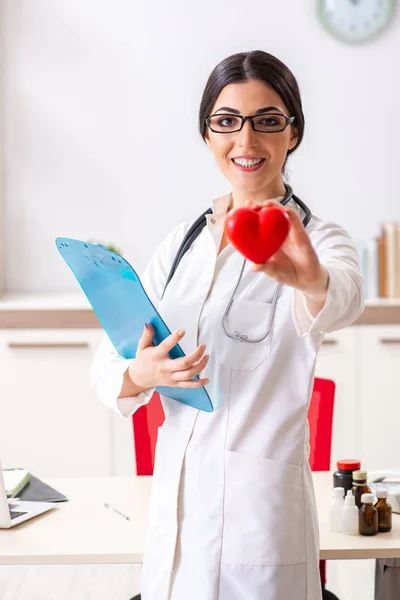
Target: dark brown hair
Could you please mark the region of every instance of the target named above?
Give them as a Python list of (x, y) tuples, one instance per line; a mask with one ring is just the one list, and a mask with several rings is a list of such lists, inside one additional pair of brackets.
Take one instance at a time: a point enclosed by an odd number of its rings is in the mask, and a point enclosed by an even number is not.
[(201, 136), (205, 139), (206, 129), (205, 119), (209, 116), (216, 101), (223, 88), (229, 84), (246, 82), (250, 80), (257, 80), (263, 82), (277, 93), (289, 110), (289, 116), (295, 116), (294, 126), (297, 132), (298, 140), (295, 146), (288, 151), (288, 155), (294, 152), (299, 146), (303, 138), (305, 124), (299, 87), (293, 74), (285, 64), (272, 55), (263, 51), (255, 51), (238, 53), (230, 56), (222, 61), (214, 68), (209, 77), (203, 93), (199, 111), (199, 128)]

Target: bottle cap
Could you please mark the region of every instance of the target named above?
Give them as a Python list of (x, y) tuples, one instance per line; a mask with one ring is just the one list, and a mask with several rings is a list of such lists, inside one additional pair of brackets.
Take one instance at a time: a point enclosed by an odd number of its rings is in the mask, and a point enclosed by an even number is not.
[(354, 471), (353, 472), (353, 479), (354, 481), (367, 480), (367, 471), (363, 470), (356, 470)]
[(373, 503), (374, 501), (374, 495), (371, 493), (366, 493), (361, 495), (361, 502), (366, 504)]
[(379, 498), (387, 498), (388, 496), (388, 490), (386, 489), (377, 489), (375, 492), (376, 497)]
[(334, 496), (334, 498), (344, 498), (344, 493), (345, 491), (343, 487), (337, 487), (333, 488)]
[(345, 470), (352, 471), (360, 469), (362, 463), (358, 460), (352, 459), (345, 459), (337, 461), (337, 468), (341, 470)]
[(348, 490), (345, 499), (345, 505), (348, 506), (355, 506), (355, 498), (351, 490)]

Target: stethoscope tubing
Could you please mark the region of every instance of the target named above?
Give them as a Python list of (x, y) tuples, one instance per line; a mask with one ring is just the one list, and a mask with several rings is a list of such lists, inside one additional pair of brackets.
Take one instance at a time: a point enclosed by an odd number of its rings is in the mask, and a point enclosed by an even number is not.
[[(250, 339), (248, 335), (235, 330), (232, 334), (228, 329), (226, 324), (228, 315), (234, 301), (235, 296), (242, 279), (247, 259), (244, 257), (238, 279), (227, 305), (221, 320), (222, 327), (226, 336), (234, 340), (251, 343), (259, 343), (266, 339), (270, 334), (276, 310), (277, 302), (282, 288), (282, 284), (277, 284), (272, 300), (272, 304), (265, 332), (259, 338)], [(306, 204), (293, 194), (293, 190), (289, 185), (285, 184), (286, 193), (284, 198), (282, 199), (281, 204), (285, 206), (292, 199), (301, 209), (305, 214), (303, 221), (304, 227), (307, 227), (312, 215), (310, 210)]]

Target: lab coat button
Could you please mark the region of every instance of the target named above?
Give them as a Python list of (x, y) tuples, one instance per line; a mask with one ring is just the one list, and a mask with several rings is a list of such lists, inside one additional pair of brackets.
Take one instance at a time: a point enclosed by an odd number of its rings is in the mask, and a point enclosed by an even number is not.
[(214, 224), (216, 223), (216, 219), (215, 218), (211, 218), (211, 223)]

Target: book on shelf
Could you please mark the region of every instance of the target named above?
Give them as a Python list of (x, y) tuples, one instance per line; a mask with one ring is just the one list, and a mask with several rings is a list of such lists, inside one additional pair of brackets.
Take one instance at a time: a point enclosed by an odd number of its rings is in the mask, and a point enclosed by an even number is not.
[(381, 231), (379, 236), (365, 241), (358, 246), (360, 255), (362, 273), (364, 278), (364, 291), (366, 299), (381, 298), (400, 298), (400, 223), (396, 222), (387, 222), (382, 224)]
[(378, 252), (378, 269), (379, 291), (379, 297), (384, 298), (386, 297), (386, 270), (385, 247), (385, 241), (383, 235), (381, 235), (377, 238)]

